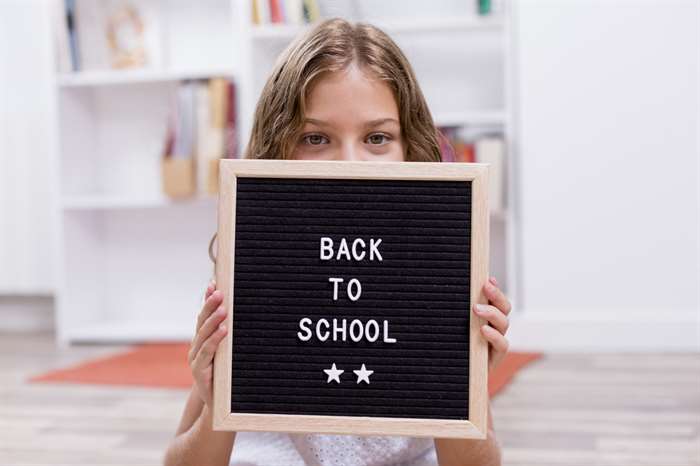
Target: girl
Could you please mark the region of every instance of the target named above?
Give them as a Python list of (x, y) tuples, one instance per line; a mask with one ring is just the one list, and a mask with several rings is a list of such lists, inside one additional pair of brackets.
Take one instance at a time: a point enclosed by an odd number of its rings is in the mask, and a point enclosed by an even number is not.
[[(409, 63), (395, 43), (377, 28), (363, 24), (353, 25), (339, 18), (324, 22), (290, 45), (277, 62), (257, 105), (254, 124), (245, 157), (256, 159), (280, 159), (412, 161), (441, 161), (438, 133)], [(227, 331), (221, 293), (212, 280), (207, 289), (189, 354), (189, 362), (195, 381), (175, 436), (166, 453), (165, 464), (209, 466), (232, 464), (247, 465), (388, 465), (393, 464), (416, 465), (500, 465), (500, 451), (493, 429), (490, 413), (488, 435), (485, 441), (399, 437), (366, 437), (346, 435), (325, 435), (217, 432), (211, 430), (212, 364), (215, 350)], [(505, 355), (508, 345), (505, 337), (511, 305), (492, 276), (483, 289), (491, 304), (476, 307), (474, 311), (490, 323), (482, 327), (481, 334), (489, 343), (489, 368), (493, 369)], [(235, 440), (237, 454), (231, 455)]]

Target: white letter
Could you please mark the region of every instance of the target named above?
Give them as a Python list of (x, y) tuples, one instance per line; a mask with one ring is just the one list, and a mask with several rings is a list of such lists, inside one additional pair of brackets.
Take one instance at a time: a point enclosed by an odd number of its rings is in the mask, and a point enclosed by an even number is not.
[(345, 255), (347, 259), (347, 260), (351, 260), (351, 258), (346, 239), (342, 238), (338, 251), (336, 258), (336, 261), (340, 259), (341, 255)]
[(338, 297), (338, 283), (342, 283), (344, 281), (343, 278), (337, 278), (331, 277), (330, 276), (329, 281), (334, 283), (334, 287), (333, 298), (334, 301), (337, 301)]
[[(372, 319), (367, 322), (365, 330), (365, 334), (368, 341), (373, 342), (377, 341), (377, 340), (379, 336), (379, 326), (376, 320)], [(374, 332), (373, 336), (371, 336), (371, 326), (374, 326)]]
[[(349, 281), (347, 288), (347, 293), (349, 298), (353, 301), (357, 301), (359, 298), (361, 294), (361, 285), (358, 279), (354, 278)], [(353, 295), (351, 289), (353, 285), (353, 283), (355, 283), (357, 288), (357, 292)]]
[(384, 260), (379, 252), (378, 247), (382, 240), (381, 238), (376, 241), (372, 238), (370, 240), (370, 260), (374, 260), (374, 256), (376, 253), (376, 257), (377, 255), (379, 261), (380, 261)]
[[(365, 242), (360, 238), (358, 238), (353, 241), (352, 248), (352, 253), (355, 260), (360, 261), (364, 258), (365, 254), (364, 247), (365, 249)], [(357, 255), (356, 247), (360, 242), (362, 247), (362, 251), (361, 255)]]
[[(306, 318), (302, 318), (299, 322), (299, 325), (300, 329), (304, 331), (306, 335), (302, 335), (302, 333), (301, 332), (297, 332), (297, 334), (300, 340), (304, 341), (308, 341), (311, 339), (312, 333), (310, 329), (309, 330), (308, 325), (312, 323), (311, 319), (307, 317), (304, 317)], [(304, 327), (306, 323), (307, 327)]]
[[(327, 340), (329, 335), (329, 331), (327, 330), (329, 326), (329, 322), (325, 319), (321, 319), (317, 322), (316, 327), (316, 332), (317, 338), (321, 341), (325, 341)], [(320, 333), (320, 327), (322, 323), (325, 325), (326, 329), (324, 336)]]
[(337, 319), (333, 318), (333, 341), (337, 341), (337, 333), (340, 331), (342, 334), (342, 341), (346, 341), (346, 319), (342, 319), (342, 327), (338, 327), (337, 324)]
[(333, 240), (329, 237), (322, 237), (320, 240), (320, 260), (330, 260), (333, 256)]
[(397, 339), (391, 338), (388, 335), (388, 321), (384, 319), (383, 324), (383, 341), (386, 343), (395, 343)]
[[(351, 339), (355, 342), (357, 342), (361, 340), (363, 335), (363, 326), (361, 321), (357, 319), (353, 319), (350, 324), (349, 331)], [(359, 329), (359, 335), (355, 336), (353, 329), (354, 328), (356, 324)]]

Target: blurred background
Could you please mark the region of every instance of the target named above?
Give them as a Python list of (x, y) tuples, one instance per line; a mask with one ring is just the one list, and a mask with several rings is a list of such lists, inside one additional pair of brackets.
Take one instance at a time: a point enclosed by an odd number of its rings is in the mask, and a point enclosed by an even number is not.
[[(317, 20), (337, 16), (378, 25), (394, 38), (412, 63), (435, 120), (455, 149), (455, 161), (491, 163), (491, 270), (514, 305), (508, 337), (513, 351), (544, 355), (518, 375), (494, 403), (497, 431), (501, 431), (507, 464), (700, 464), (700, 168), (699, 161), (700, 5), (694, 0), (312, 0), (0, 0), (0, 382), (0, 434), (11, 441), (0, 445), (0, 458), (14, 459), (6, 464), (81, 463), (81, 455), (122, 464), (155, 464), (177, 422), (185, 391), (61, 384), (60, 388), (27, 382), (36, 375), (144, 344), (189, 342), (204, 289), (213, 272), (206, 248), (216, 227), (217, 159), (240, 156), (247, 142), (257, 98), (277, 56), (291, 40)], [(108, 406), (113, 428), (101, 431), (83, 419), (104, 417)], [(38, 433), (49, 437), (45, 447), (35, 447), (30, 439)]]

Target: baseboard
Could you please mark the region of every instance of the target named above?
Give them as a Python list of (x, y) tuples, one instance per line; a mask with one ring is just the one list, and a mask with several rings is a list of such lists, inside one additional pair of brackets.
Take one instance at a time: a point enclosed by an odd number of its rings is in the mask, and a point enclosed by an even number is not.
[(700, 352), (700, 316), (697, 310), (666, 310), (637, 312), (614, 310), (607, 312), (600, 310), (575, 310), (564, 309), (556, 311), (534, 311), (522, 310), (512, 317), (508, 337), (512, 350), (559, 352)]
[(52, 296), (13, 296), (0, 296), (0, 332), (37, 332), (52, 331), (54, 328), (54, 300)]

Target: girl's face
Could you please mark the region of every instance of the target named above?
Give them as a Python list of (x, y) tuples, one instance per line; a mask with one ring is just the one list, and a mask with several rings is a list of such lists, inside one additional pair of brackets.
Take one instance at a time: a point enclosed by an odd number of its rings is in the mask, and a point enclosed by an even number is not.
[(403, 161), (405, 153), (397, 105), (392, 92), (387, 84), (366, 74), (355, 65), (351, 65), (347, 70), (325, 73), (312, 86), (307, 95), (305, 119), (292, 155), (292, 159), (310, 160), (364, 161), (368, 160), (383, 161)]

